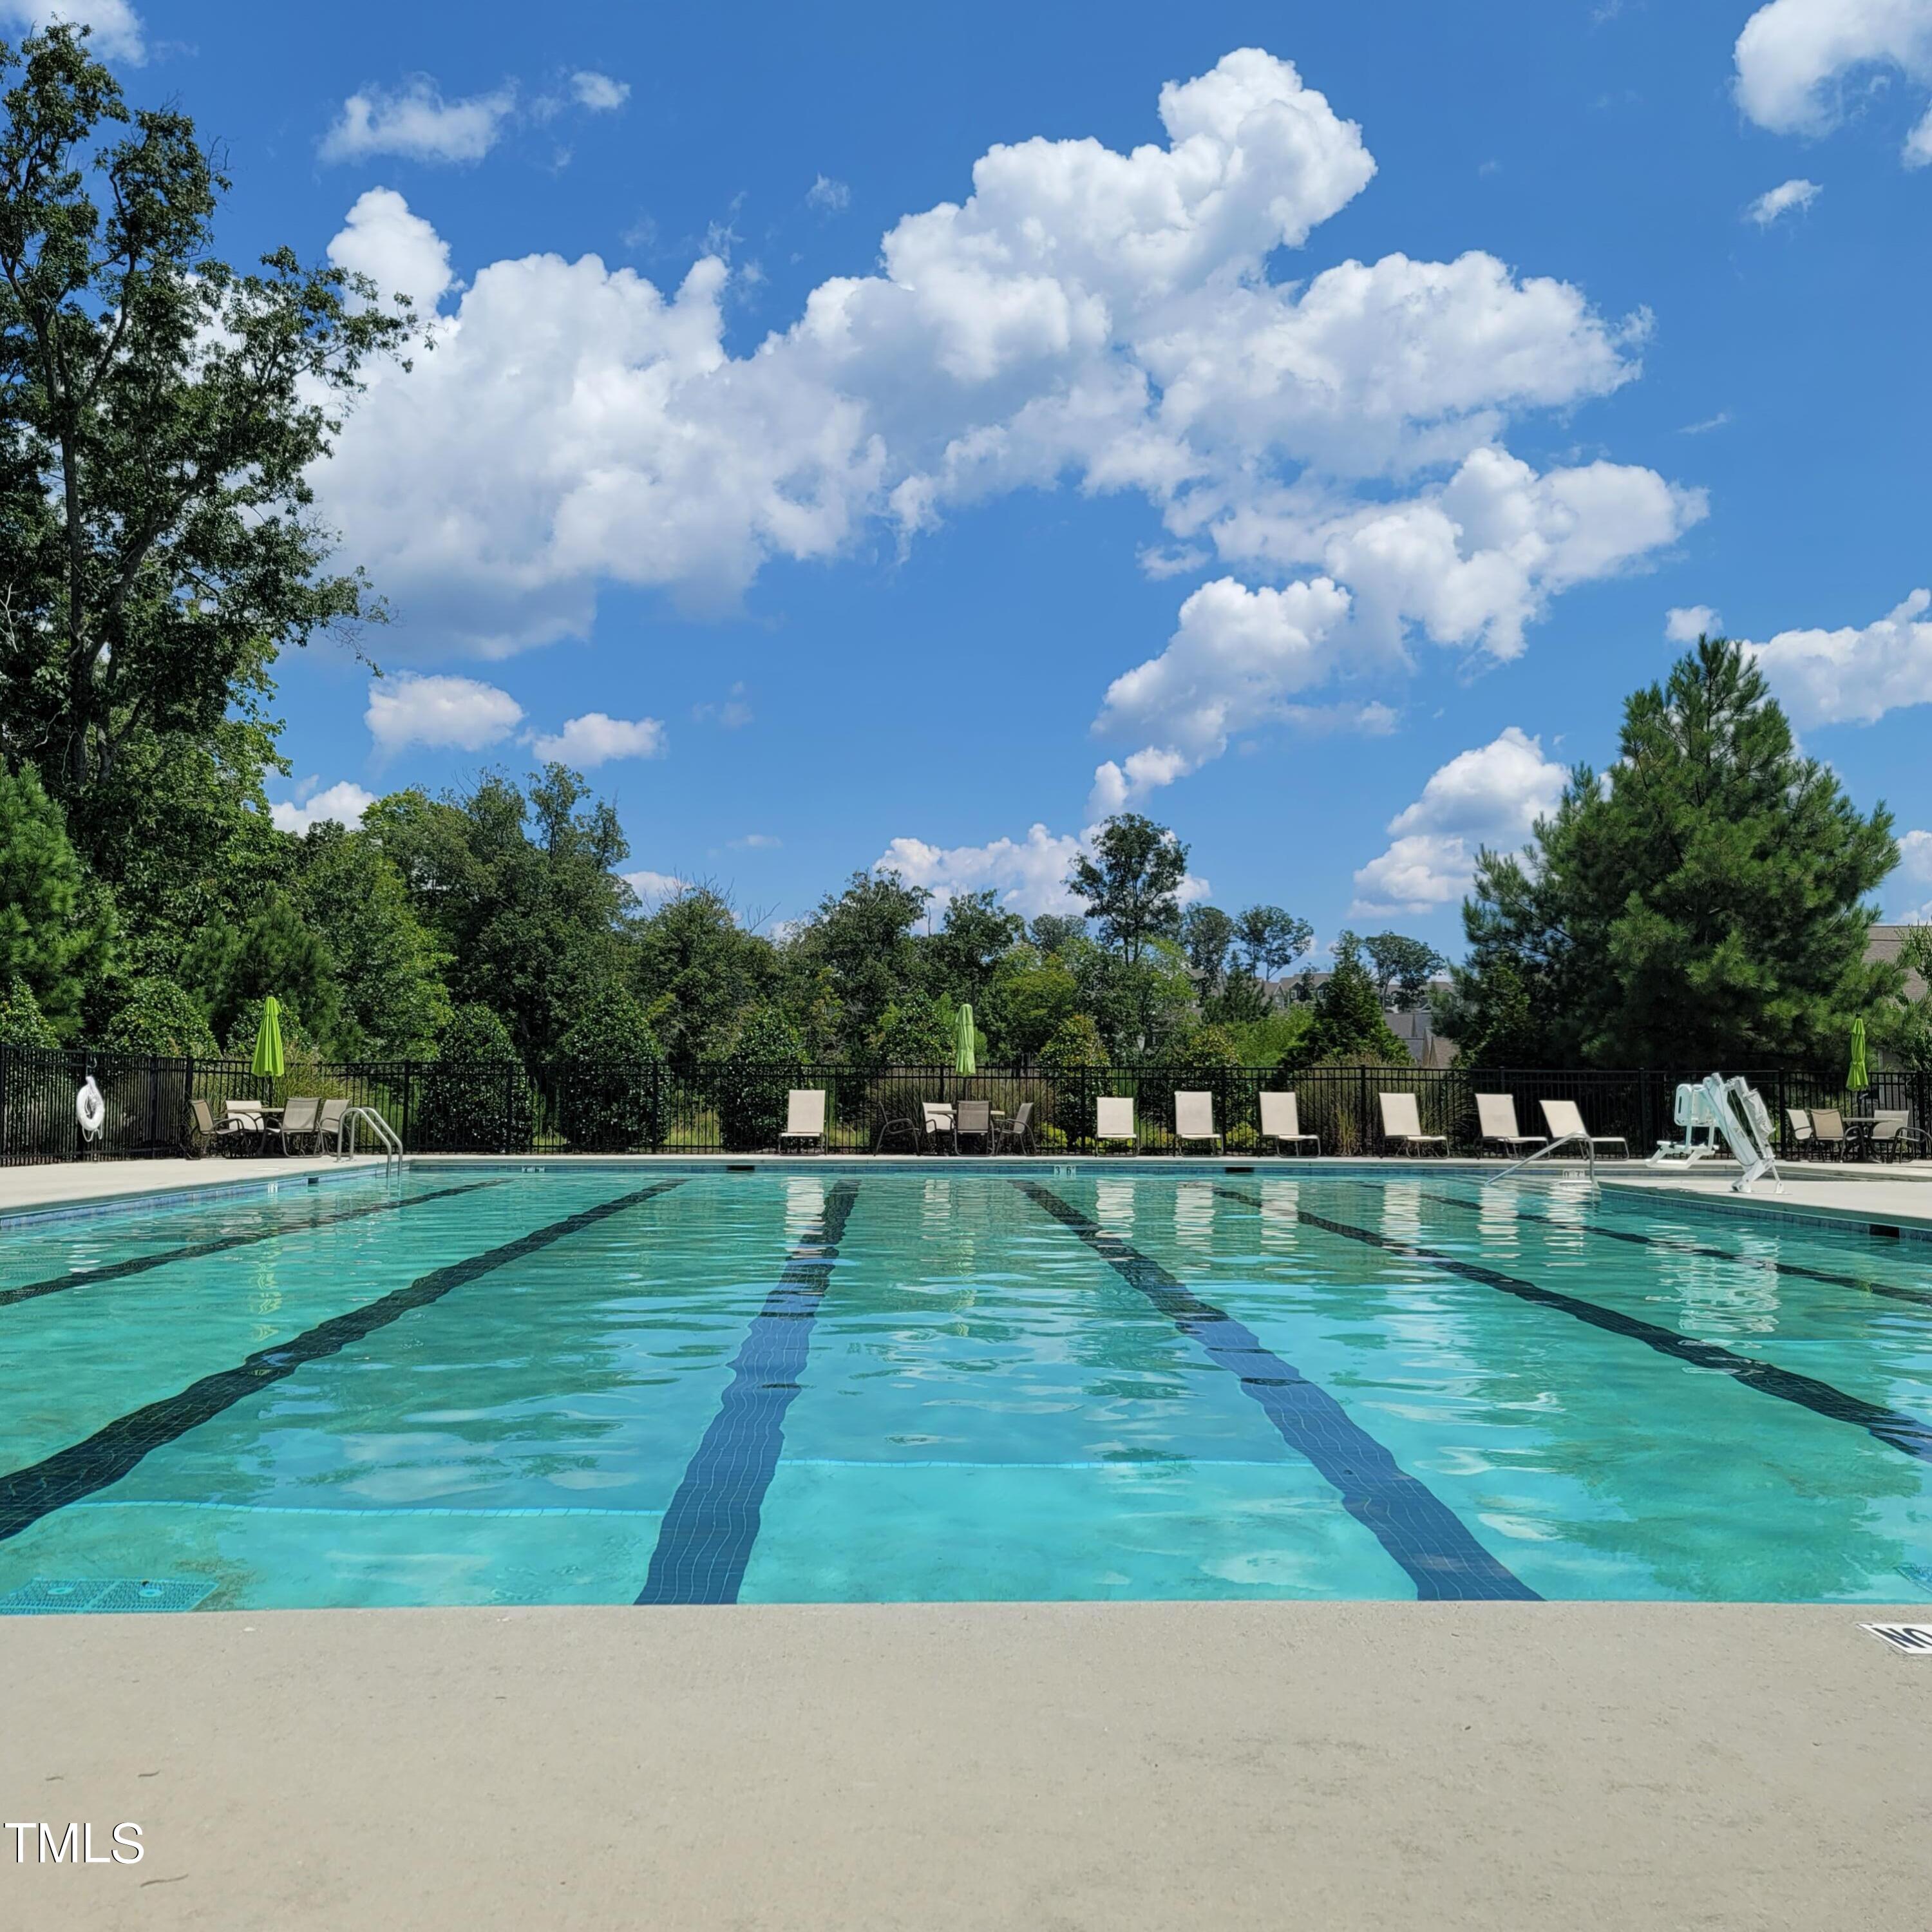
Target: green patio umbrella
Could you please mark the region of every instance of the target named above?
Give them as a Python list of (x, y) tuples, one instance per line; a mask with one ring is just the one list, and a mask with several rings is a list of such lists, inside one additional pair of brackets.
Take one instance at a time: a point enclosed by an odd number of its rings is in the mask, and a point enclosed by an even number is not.
[(970, 1004), (964, 1004), (958, 1010), (956, 1047), (955, 1072), (964, 1076), (976, 1072), (976, 1031), (973, 1010)]
[(266, 998), (250, 1064), (250, 1073), (256, 1077), (280, 1078), (285, 1073), (285, 1059), (279, 1018), (279, 1003), (273, 995)]
[(1850, 1063), (1846, 1077), (1846, 1088), (1855, 1092), (1868, 1089), (1871, 1083), (1867, 1057), (1866, 1024), (1862, 1016), (1852, 1020), (1851, 1031)]

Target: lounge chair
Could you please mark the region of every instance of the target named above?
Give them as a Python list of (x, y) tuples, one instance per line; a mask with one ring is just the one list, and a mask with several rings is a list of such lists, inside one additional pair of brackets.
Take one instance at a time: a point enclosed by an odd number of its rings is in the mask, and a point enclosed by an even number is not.
[(1190, 1142), (1206, 1141), (1218, 1154), (1222, 1150), (1222, 1136), (1215, 1129), (1212, 1093), (1204, 1091), (1177, 1091), (1174, 1095), (1176, 1125), (1175, 1139), (1184, 1148)]
[(279, 1128), (280, 1147), (284, 1156), (290, 1153), (290, 1138), (303, 1139), (314, 1138), (318, 1128), (322, 1103), (320, 1097), (290, 1097), (284, 1108)]
[(1130, 1144), (1131, 1150), (1137, 1153), (1138, 1145), (1134, 1101), (1129, 1098), (1110, 1097), (1097, 1099), (1095, 1137), (1096, 1145), (1124, 1140)]
[(1847, 1152), (1850, 1143), (1840, 1109), (1822, 1106), (1811, 1110), (1811, 1120), (1815, 1143), (1820, 1156), (1842, 1160)]
[(1022, 1103), (1008, 1120), (994, 1124), (992, 1151), (999, 1152), (1002, 1142), (1027, 1151), (1030, 1151), (1030, 1124), (1036, 1104), (1030, 1100)]
[(1298, 1152), (1301, 1147), (1312, 1144), (1318, 1156), (1321, 1150), (1318, 1136), (1303, 1132), (1299, 1128), (1298, 1094), (1295, 1091), (1262, 1091), (1260, 1094), (1261, 1138), (1275, 1140), (1278, 1150), (1285, 1151), (1292, 1148)]
[(1379, 1096), (1384, 1140), (1396, 1144), (1406, 1154), (1438, 1148), (1446, 1157), (1449, 1144), (1446, 1136), (1424, 1134), (1420, 1129), (1418, 1099), (1413, 1093), (1380, 1093)]
[(1815, 1145), (1816, 1138), (1809, 1112), (1803, 1108), (1787, 1108), (1785, 1111), (1788, 1134), (1799, 1157), (1808, 1157), (1809, 1152)]
[(954, 1125), (956, 1145), (960, 1137), (979, 1138), (986, 1151), (992, 1151), (993, 1133), (991, 1102), (983, 1100), (962, 1100), (956, 1105)]
[(1508, 1094), (1475, 1094), (1481, 1136), (1485, 1143), (1499, 1143), (1506, 1154), (1514, 1157), (1547, 1144), (1548, 1136), (1522, 1133), (1519, 1129), (1513, 1097)]
[(958, 1147), (956, 1120), (953, 1107), (950, 1103), (922, 1102), (922, 1137), (928, 1145), (935, 1140), (950, 1140), (953, 1153), (958, 1154)]
[(788, 1097), (788, 1112), (785, 1124), (778, 1136), (780, 1153), (784, 1152), (787, 1142), (804, 1143), (816, 1142), (820, 1153), (824, 1150), (826, 1094), (824, 1090), (789, 1090)]
[(1622, 1136), (1594, 1136), (1586, 1129), (1577, 1103), (1572, 1100), (1544, 1099), (1540, 1104), (1552, 1141), (1574, 1137), (1587, 1141), (1594, 1151), (1614, 1147), (1619, 1149), (1622, 1157), (1628, 1158), (1629, 1152), (1627, 1139)]

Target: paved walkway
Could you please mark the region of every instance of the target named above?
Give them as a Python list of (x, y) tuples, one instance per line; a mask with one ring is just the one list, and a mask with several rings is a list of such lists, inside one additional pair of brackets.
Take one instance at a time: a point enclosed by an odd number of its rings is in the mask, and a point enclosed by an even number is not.
[(0, 1922), (63, 1928), (740, 1928), (741, 1932), (985, 1932), (985, 1928), (1832, 1928), (1924, 1932), (1932, 1889), (1932, 1789), (1921, 1774), (1932, 1717), (1932, 1659), (1898, 1655), (1858, 1628), (1876, 1609), (1552, 1604), (1527, 1606), (1169, 1604), (454, 1610), (17, 1619), (0, 1623), (7, 1712), (0, 1796), (9, 1820), (92, 1822), (98, 1855), (119, 1822), (142, 1826), (139, 1865), (18, 1866), (0, 1837)]
[(331, 1156), (251, 1160), (234, 1159), (104, 1160), (0, 1168), (0, 1214), (34, 1207), (94, 1202), (137, 1194), (290, 1180), (381, 1166), (380, 1156), (358, 1156), (345, 1161)]

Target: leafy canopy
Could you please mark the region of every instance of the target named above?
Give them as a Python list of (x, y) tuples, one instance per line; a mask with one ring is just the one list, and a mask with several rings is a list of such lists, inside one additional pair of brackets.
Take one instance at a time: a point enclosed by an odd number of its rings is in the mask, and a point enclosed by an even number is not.
[(1618, 761), (1605, 777), (1579, 766), (1552, 818), (1539, 823), (1526, 856), (1482, 853), (1463, 919), (1470, 950), (1442, 1021), (1467, 1058), (1544, 1064), (1738, 1067), (1830, 1062), (1841, 1054), (1852, 1016), (1875, 1011), (1898, 981), (1895, 968), (1864, 960), (1872, 910), (1868, 898), (1897, 862), (1890, 814), (1881, 804), (1868, 816), (1857, 812), (1828, 767), (1798, 753), (1788, 722), (1756, 666), (1735, 643), (1702, 638), (1661, 684), (1636, 692), (1626, 702)]
[(1178, 935), (1180, 918), (1178, 892), (1185, 879), (1188, 850), (1172, 831), (1138, 814), (1124, 813), (1107, 818), (1094, 836), (1093, 854), (1078, 856), (1066, 880), (1070, 890), (1087, 903), (1086, 918), (1097, 926), (1105, 941), (1119, 950), (1130, 964), (1137, 962), (1150, 940)]

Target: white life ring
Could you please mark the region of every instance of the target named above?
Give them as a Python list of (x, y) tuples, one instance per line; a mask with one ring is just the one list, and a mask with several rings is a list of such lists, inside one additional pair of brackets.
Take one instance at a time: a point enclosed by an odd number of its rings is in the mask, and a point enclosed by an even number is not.
[(76, 1116), (84, 1137), (90, 1140), (98, 1138), (104, 1122), (105, 1107), (104, 1097), (93, 1076), (90, 1074), (76, 1094)]

